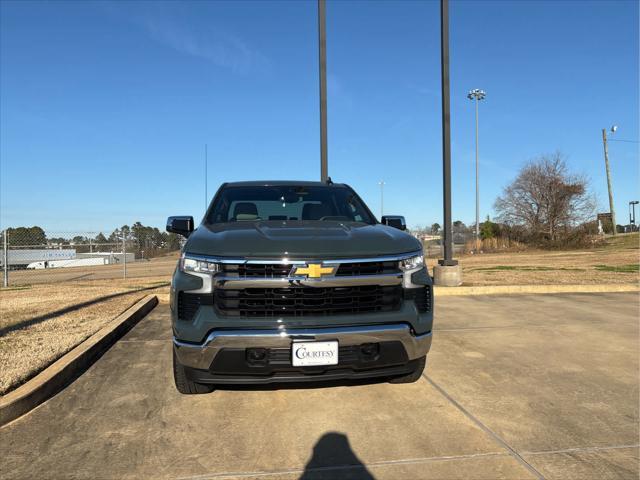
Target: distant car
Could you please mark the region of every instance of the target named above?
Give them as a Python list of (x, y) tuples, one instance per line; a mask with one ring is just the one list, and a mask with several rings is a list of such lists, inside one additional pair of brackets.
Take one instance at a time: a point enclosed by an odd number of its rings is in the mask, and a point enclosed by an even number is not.
[(348, 185), (316, 182), (263, 182), (224, 183), (216, 194), (199, 227), (195, 231), (193, 217), (169, 217), (166, 230), (188, 237), (172, 280), (171, 301), (173, 336), (173, 371), (177, 390), (186, 394), (210, 392), (218, 384), (250, 384), (387, 377), (394, 382), (413, 382), (421, 378), (432, 339), (433, 307), (432, 280), (425, 269), (421, 243), (405, 231), (404, 217), (384, 216), (380, 224), (361, 199)]
[(83, 258), (63, 260), (55, 260), (35, 262), (31, 263), (26, 266), (27, 269), (35, 269), (58, 268), (65, 268), (89, 266), (105, 265), (108, 264), (108, 259), (103, 257), (96, 258)]
[(47, 268), (48, 264), (47, 266), (48, 262), (46, 261), (41, 261), (39, 262), (33, 262), (27, 265), (26, 268), (27, 269), (42, 269)]

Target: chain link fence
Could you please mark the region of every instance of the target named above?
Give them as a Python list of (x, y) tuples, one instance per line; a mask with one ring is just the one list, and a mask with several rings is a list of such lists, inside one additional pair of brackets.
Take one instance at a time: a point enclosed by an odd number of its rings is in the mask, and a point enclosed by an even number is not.
[[(26, 227), (8, 228), (1, 232), (0, 266), (3, 275), (2, 286), (14, 286), (82, 280), (96, 280), (161, 276), (169, 278), (175, 266), (184, 238), (136, 223), (130, 227), (126, 226), (112, 231), (45, 231), (39, 227)], [(454, 255), (475, 251), (475, 235), (468, 227), (454, 228), (453, 237)], [(441, 258), (443, 254), (442, 240), (440, 235), (417, 231), (411, 233), (422, 241), (426, 258)]]
[[(504, 236), (485, 238), (478, 238), (472, 228), (467, 228), (466, 230), (456, 229), (452, 232), (452, 239), (454, 256), (465, 254), (489, 253), (513, 251), (520, 251), (525, 249), (526, 245), (514, 239)], [(425, 258), (442, 258), (443, 254), (443, 240), (441, 235), (434, 235), (421, 232), (414, 233), (414, 236), (422, 241)]]
[(180, 237), (138, 223), (133, 226), (114, 230), (109, 233), (86, 231), (45, 231), (39, 227), (26, 227), (8, 228), (1, 232), (0, 239), (2, 246), (0, 256), (0, 266), (3, 278), (2, 283), (3, 287), (80, 280), (90, 280), (160, 276), (170, 276), (175, 264), (182, 241)]
[[(421, 231), (411, 231), (410, 233), (422, 242), (424, 255), (427, 258), (442, 258), (444, 254), (444, 250), (442, 234), (432, 234), (431, 232)], [(465, 253), (467, 244), (475, 235), (469, 232), (453, 232), (453, 251), (455, 255)]]

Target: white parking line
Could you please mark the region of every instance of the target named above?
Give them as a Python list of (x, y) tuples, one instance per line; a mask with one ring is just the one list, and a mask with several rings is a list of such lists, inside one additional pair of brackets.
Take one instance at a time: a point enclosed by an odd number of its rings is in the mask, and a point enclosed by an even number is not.
[(539, 479), (544, 480), (545, 478), (541, 473), (530, 464), (513, 448), (509, 444), (473, 415), (447, 393), (446, 391), (427, 376), (423, 374), (423, 378), (428, 382), (439, 392), (453, 405), (493, 439), (497, 443), (507, 450), (513, 457)]
[(352, 465), (341, 465), (321, 467), (316, 467), (305, 469), (300, 468), (269, 471), (245, 472), (231, 472), (207, 474), (203, 474), (194, 476), (178, 477), (178, 480), (202, 480), (232, 478), (255, 478), (267, 476), (290, 474), (313, 473), (349, 470), (356, 470), (364, 468), (394, 465), (407, 465), (428, 463), (440, 461), (446, 461), (488, 457), (508, 457), (509, 453), (496, 452), (492, 453), (485, 453), (435, 457), (428, 457), (411, 459), (391, 460), (374, 462)]
[(555, 450), (539, 451), (523, 451), (521, 455), (534, 455), (557, 454), (565, 453), (588, 452), (592, 452), (613, 450), (635, 448), (640, 448), (640, 444), (635, 444), (633, 445), (627, 445), (605, 446), (581, 447)]

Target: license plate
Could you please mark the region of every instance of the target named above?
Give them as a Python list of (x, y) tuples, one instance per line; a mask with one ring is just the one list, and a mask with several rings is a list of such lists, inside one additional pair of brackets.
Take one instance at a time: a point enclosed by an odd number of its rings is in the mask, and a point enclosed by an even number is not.
[(338, 364), (338, 341), (330, 341), (328, 342), (294, 342), (292, 345), (292, 366), (311, 366), (334, 365)]

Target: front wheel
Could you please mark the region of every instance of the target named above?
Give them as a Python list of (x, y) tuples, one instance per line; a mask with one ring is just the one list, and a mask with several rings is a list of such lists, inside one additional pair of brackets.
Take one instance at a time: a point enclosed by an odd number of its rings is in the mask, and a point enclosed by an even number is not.
[(173, 369), (175, 385), (178, 391), (182, 394), (198, 394), (209, 393), (214, 390), (214, 386), (212, 385), (196, 383), (192, 381), (187, 377), (184, 366), (178, 362), (175, 351), (173, 351)]
[(426, 363), (426, 356), (422, 356), (424, 357), (419, 358), (416, 364), (415, 368), (411, 373), (401, 376), (390, 379), (388, 383), (397, 384), (414, 383), (420, 379), (424, 370)]

